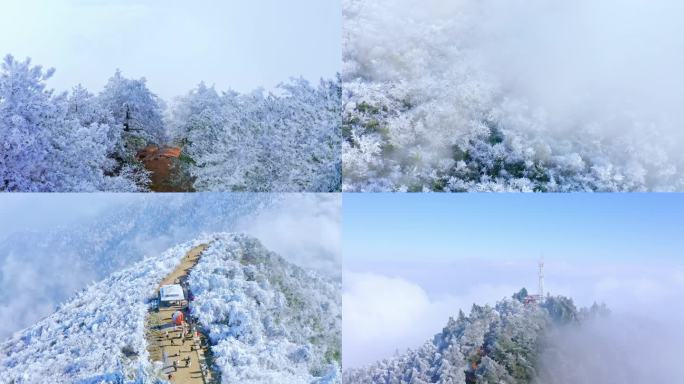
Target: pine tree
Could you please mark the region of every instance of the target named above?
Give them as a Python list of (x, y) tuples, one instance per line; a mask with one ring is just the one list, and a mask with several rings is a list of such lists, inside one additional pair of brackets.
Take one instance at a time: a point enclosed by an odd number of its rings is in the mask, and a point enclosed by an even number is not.
[(11, 191), (87, 191), (108, 190), (127, 191), (137, 189), (126, 176), (107, 174), (114, 167), (110, 156), (115, 147), (117, 133), (108, 115), (83, 88), (77, 87), (69, 97), (65, 94), (55, 95), (53, 91), (46, 88), (45, 81), (51, 77), (53, 70), (43, 71), (40, 66), (32, 66), (29, 59), (19, 63), (11, 56), (6, 56), (0, 72), (0, 141), (3, 149), (0, 153), (0, 190)]

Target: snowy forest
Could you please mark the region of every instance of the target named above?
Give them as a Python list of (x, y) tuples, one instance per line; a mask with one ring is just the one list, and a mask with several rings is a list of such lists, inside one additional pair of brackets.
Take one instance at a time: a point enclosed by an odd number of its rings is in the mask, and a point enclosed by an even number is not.
[[(145, 79), (130, 79), (118, 70), (107, 82), (102, 91), (95, 95), (78, 84), (69, 92), (60, 93), (48, 88), (48, 82), (55, 70), (35, 65), (28, 59), (21, 61), (9, 55), (3, 59), (0, 72), (0, 191), (63, 192), (111, 191), (115, 192), (164, 191), (219, 191), (332, 192), (341, 189), (341, 140), (340, 79), (324, 80), (314, 87), (303, 79), (293, 79), (269, 93), (259, 90), (244, 94), (231, 91), (221, 92), (202, 83), (182, 97), (167, 103), (148, 88)], [(162, 158), (164, 178), (151, 183), (158, 169), (144, 162), (150, 152), (156, 161)]]
[[(339, 246), (340, 195), (336, 194), (282, 193), (64, 194), (49, 193), (43, 194), (4, 194), (0, 212), (23, 212), (28, 218), (0, 228), (0, 291), (12, 293), (0, 296), (0, 304), (10, 315), (0, 325), (0, 375), (13, 383), (114, 383), (167, 382), (156, 363), (161, 359), (152, 353), (153, 340), (149, 335), (159, 284), (182, 266), (187, 254), (200, 245), (204, 247), (195, 265), (185, 269), (190, 311), (194, 323), (201, 327), (207, 353), (204, 368), (217, 383), (339, 383), (341, 379), (341, 253)], [(197, 371), (199, 358), (194, 354), (191, 372)], [(42, 223), (47, 216), (59, 216), (54, 222)], [(59, 206), (52, 210), (44, 208), (48, 205)], [(174, 382), (186, 382), (178, 376)], [(70, 215), (75, 209), (83, 212)]]
[(684, 41), (677, 15), (684, 11), (681, 2), (669, 0), (651, 4), (635, 1), (569, 2), (470, 0), (452, 2), (405, 0), (343, 0), (343, 191), (684, 191), (684, 177), (682, 96), (681, 46)]
[(212, 372), (212, 383), (293, 383), (340, 384), (341, 313), (340, 282), (294, 265), (264, 247), (257, 239), (245, 235), (219, 233), (199, 236), (191, 241), (175, 245), (161, 254), (149, 256), (114, 273), (99, 282), (91, 284), (60, 305), (54, 313), (0, 343), (0, 375), (11, 383), (117, 383), (169, 383), (151, 361), (146, 338), (146, 315), (154, 304), (156, 287), (161, 279), (175, 267), (186, 252), (200, 244), (209, 245), (196, 266), (190, 271), (188, 286), (195, 294), (190, 304), (190, 312), (209, 340), (211, 360), (206, 359), (206, 368)]
[[(555, 343), (552, 337), (554, 330), (580, 328), (596, 319), (610, 316), (610, 310), (604, 305), (594, 305), (588, 308), (577, 309), (572, 299), (561, 296), (548, 296), (542, 299), (530, 294), (524, 288), (516, 294), (499, 302), (494, 306), (474, 304), (469, 315), (459, 311), (457, 318), (450, 318), (443, 329), (421, 347), (390, 359), (386, 359), (366, 368), (345, 370), (343, 377), (343, 383), (364, 383), (387, 384), (412, 383), (419, 384), (435, 383), (444, 384), (495, 384), (506, 383), (515, 384), (572, 383), (588, 382), (592, 380), (572, 380), (556, 375), (559, 364), (573, 366), (574, 356), (563, 355), (564, 348), (554, 349)], [(543, 354), (556, 355), (552, 360), (544, 360)]]
[[(0, 306), (13, 313), (0, 326), (0, 339), (4, 339), (55, 311), (57, 307), (94, 281), (99, 281), (142, 260), (145, 256), (156, 255), (177, 244), (189, 241), (204, 233), (231, 232), (246, 233), (258, 238), (265, 246), (297, 265), (340, 280), (340, 262), (338, 230), (340, 198), (334, 194), (262, 194), (189, 193), (185, 194), (126, 194), (130, 198), (121, 204), (108, 206), (93, 217), (81, 218), (41, 228), (35, 226), (17, 230), (0, 234), (0, 291), (14, 293), (0, 296)], [(90, 199), (76, 195), (72, 199), (87, 205), (95, 205), (94, 201), (114, 201), (113, 194), (92, 194)], [(54, 198), (61, 194), (30, 194), (29, 205), (41, 207), (35, 196), (40, 196), (52, 205), (70, 205)], [(23, 205), (24, 216), (31, 216), (30, 207)], [(37, 215), (44, 221), (45, 210), (39, 209)], [(64, 212), (56, 213), (51, 215), (68, 216)], [(284, 237), (282, 228), (288, 228)]]

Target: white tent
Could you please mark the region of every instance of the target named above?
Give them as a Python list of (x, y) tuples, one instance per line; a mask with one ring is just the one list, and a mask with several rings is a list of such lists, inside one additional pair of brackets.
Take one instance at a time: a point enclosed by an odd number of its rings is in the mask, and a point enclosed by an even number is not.
[(176, 301), (180, 301), (185, 300), (184, 292), (181, 286), (177, 284), (171, 285), (165, 285), (160, 288), (160, 301), (163, 302)]

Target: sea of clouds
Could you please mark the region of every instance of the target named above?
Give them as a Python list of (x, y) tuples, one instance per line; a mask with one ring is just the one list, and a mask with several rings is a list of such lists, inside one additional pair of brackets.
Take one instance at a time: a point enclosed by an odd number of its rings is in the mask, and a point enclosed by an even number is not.
[[(553, 163), (567, 170), (593, 166), (603, 188), (617, 185), (626, 189), (684, 190), (684, 112), (680, 107), (683, 102), (684, 29), (680, 21), (684, 3), (674, 0), (651, 2), (636, 0), (575, 1), (513, 0), (460, 0), (456, 1), (382, 0), (371, 1), (347, 0), (343, 2), (345, 20), (343, 77), (350, 92), (372, 94), (377, 87), (386, 87), (381, 93), (409, 99), (414, 108), (390, 122), (389, 135), (394, 146), (410, 146), (409, 155), (430, 159), (440, 153), (445, 161), (449, 159), (451, 145), (467, 139), (476, 131), (473, 121), (493, 120), (506, 132), (512, 146), (523, 153), (533, 153), (536, 160)], [(398, 164), (411, 159), (394, 159)]]
[[(525, 287), (532, 293), (537, 293), (537, 260), (509, 260), (464, 259), (446, 263), (437, 263), (424, 260), (378, 265), (367, 264), (364, 269), (345, 270), (343, 277), (343, 356), (345, 367), (362, 367), (410, 348), (415, 349), (430, 339), (445, 326), (449, 317), (458, 315), (460, 309), (467, 314), (473, 304), (493, 304)], [(654, 345), (661, 344), (667, 351), (682, 350), (684, 344), (672, 342), (681, 339), (682, 332), (675, 325), (684, 313), (679, 303), (684, 299), (684, 267), (675, 263), (653, 262), (645, 258), (638, 262), (571, 262), (555, 260), (546, 260), (546, 291), (553, 295), (563, 295), (572, 298), (577, 306), (591, 306), (594, 302), (606, 304), (612, 312), (611, 316), (585, 328), (560, 330), (549, 342), (549, 348), (558, 351), (549, 357), (557, 360), (544, 366), (556, 367), (560, 356), (581, 354), (582, 348), (592, 348), (580, 342), (565, 345), (564, 340), (577, 333), (577, 337), (591, 339), (590, 335), (599, 333), (604, 329), (613, 329), (595, 341), (617, 340), (648, 323), (642, 333), (643, 337), (632, 337), (626, 344), (638, 351), (635, 356), (642, 356), (652, 349)], [(557, 381), (561, 383), (580, 383), (583, 381)], [(602, 349), (611, 348), (608, 342)], [(631, 348), (623, 348), (626, 354)]]

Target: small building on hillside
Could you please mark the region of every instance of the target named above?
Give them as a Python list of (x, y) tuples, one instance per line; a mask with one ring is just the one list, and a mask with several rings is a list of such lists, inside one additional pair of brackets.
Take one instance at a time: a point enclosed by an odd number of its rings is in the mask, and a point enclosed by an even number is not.
[(176, 302), (180, 305), (185, 299), (183, 288), (178, 284), (173, 284), (171, 285), (164, 285), (160, 288), (159, 292), (159, 296), (160, 304), (163, 303), (172, 304)]

